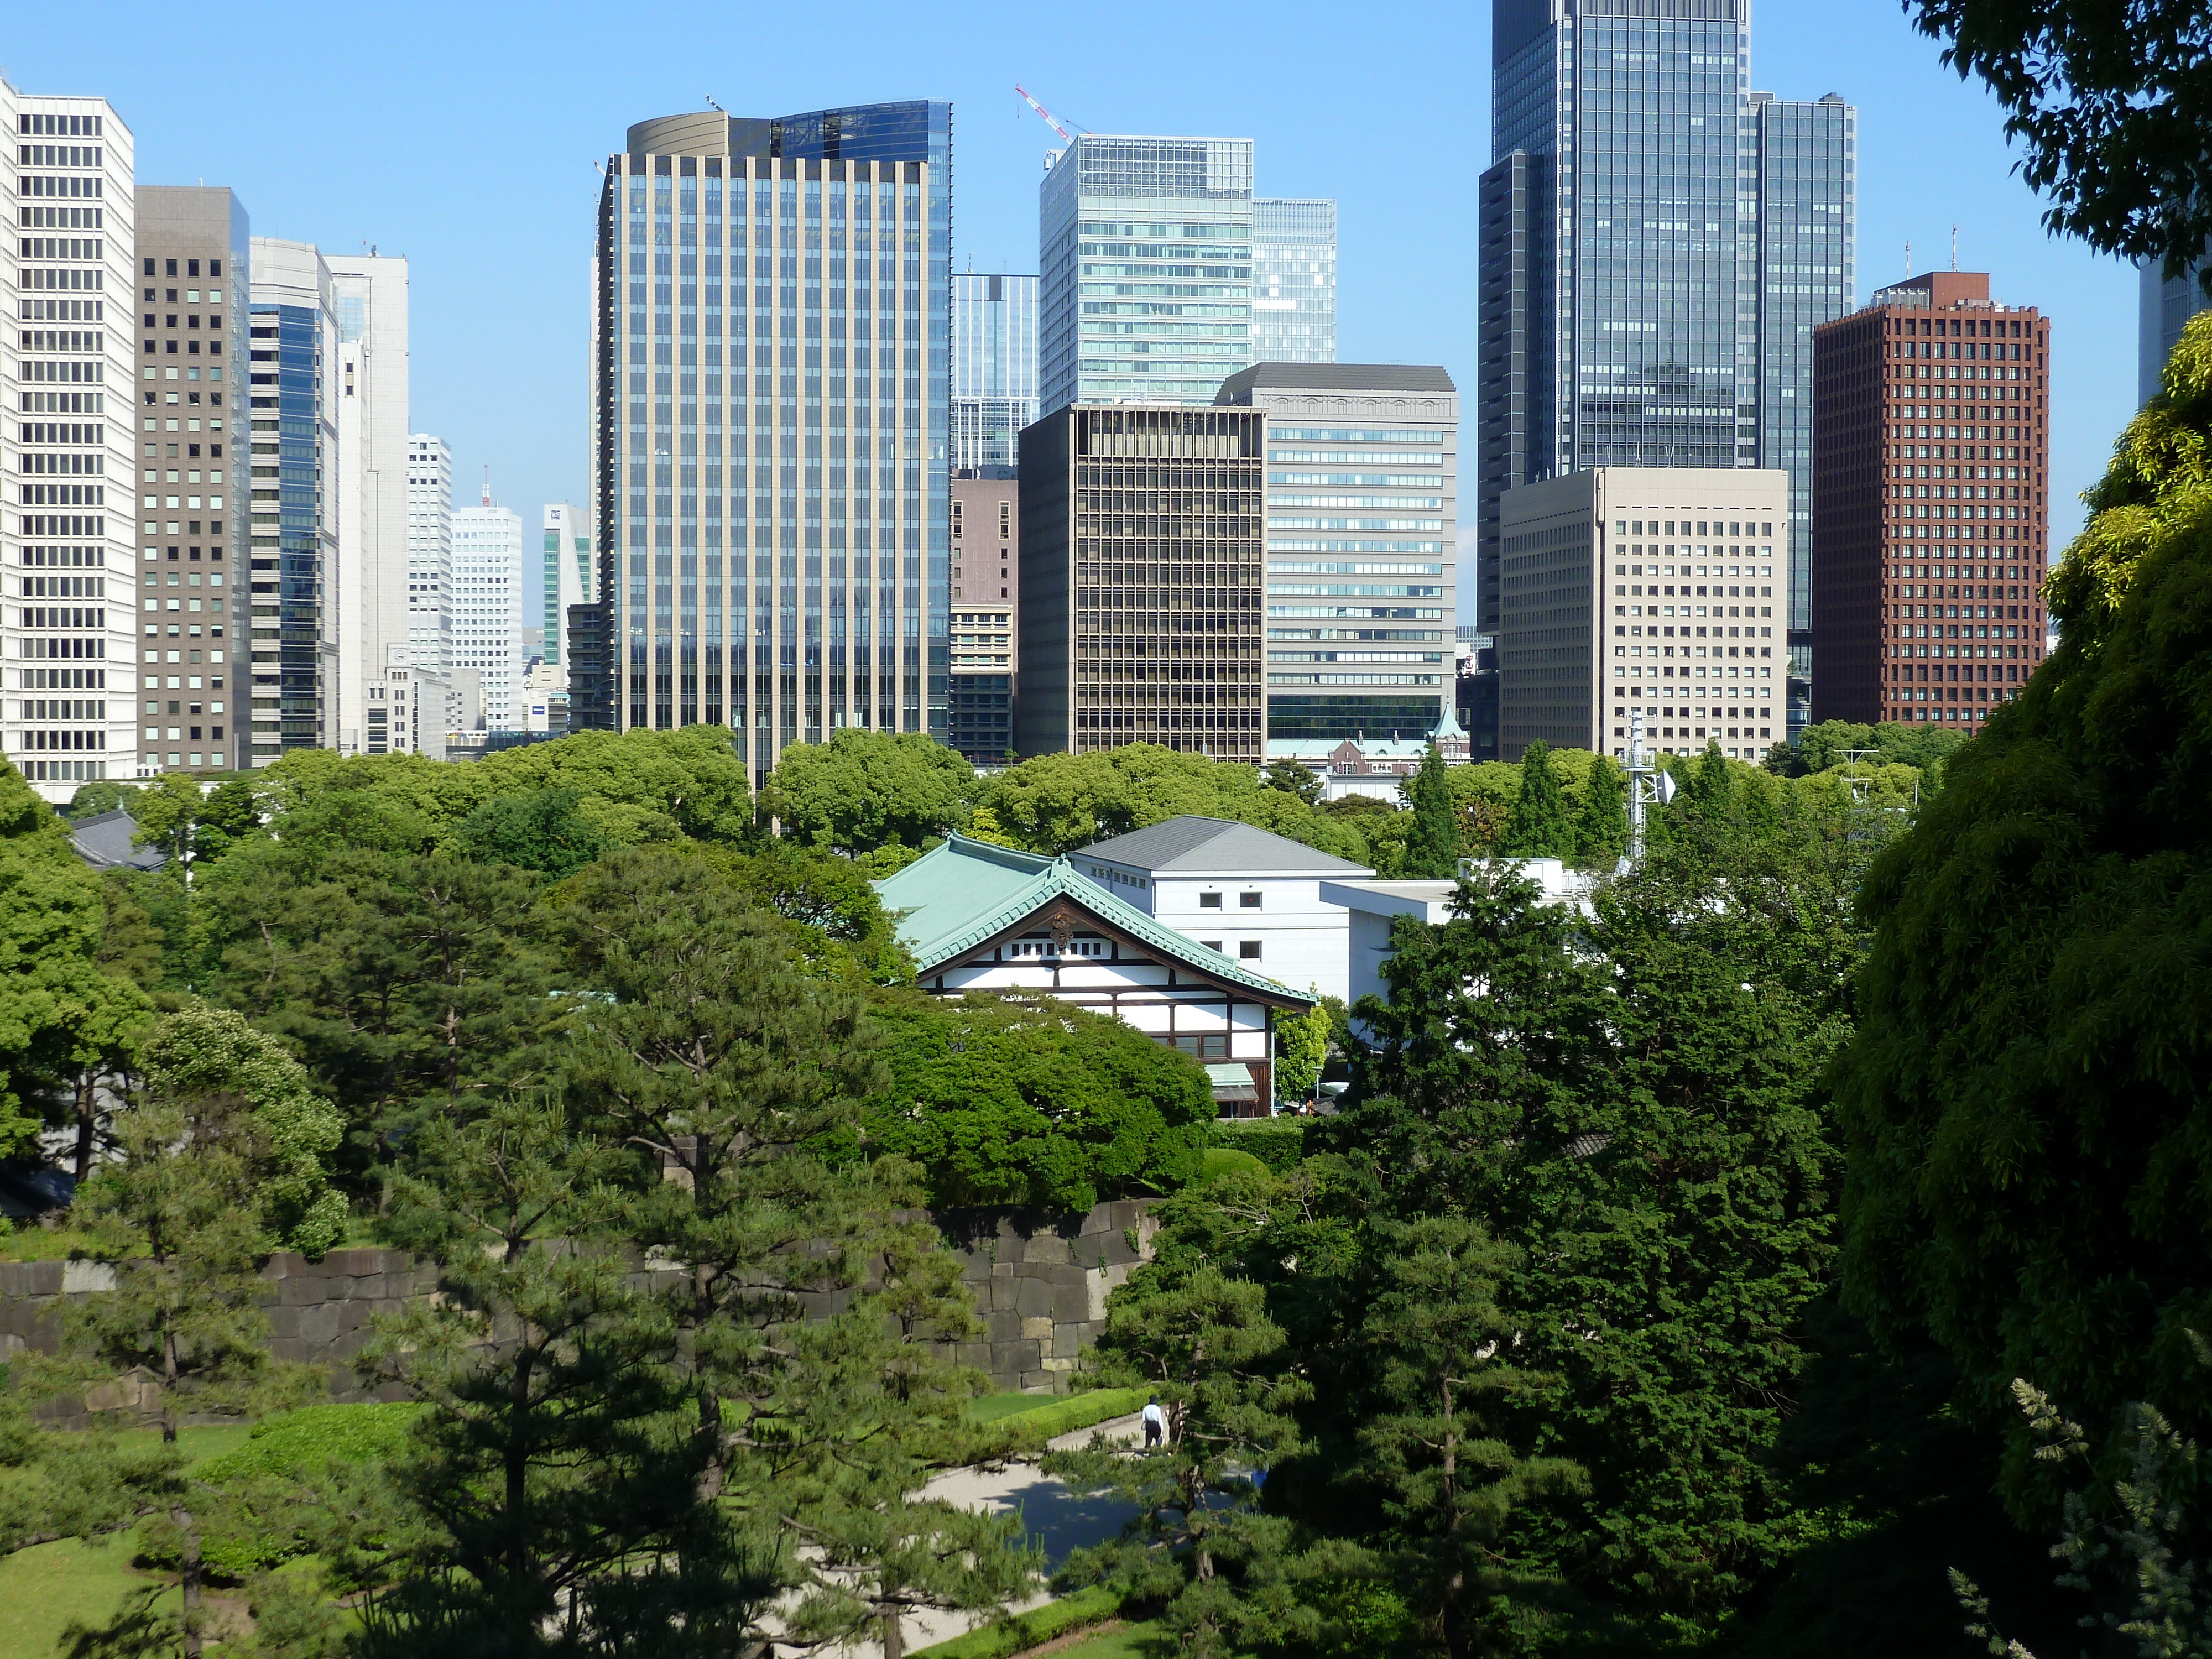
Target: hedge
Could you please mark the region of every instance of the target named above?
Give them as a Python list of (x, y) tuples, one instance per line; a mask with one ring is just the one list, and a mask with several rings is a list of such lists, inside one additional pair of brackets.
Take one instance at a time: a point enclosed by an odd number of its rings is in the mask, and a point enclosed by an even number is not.
[(1243, 1151), (1255, 1156), (1278, 1174), (1286, 1173), (1303, 1158), (1307, 1120), (1290, 1117), (1215, 1121), (1212, 1144), (1216, 1147)]
[(1002, 1659), (1090, 1625), (1101, 1623), (1118, 1616), (1121, 1603), (1117, 1593), (1103, 1587), (1094, 1587), (1017, 1615), (1003, 1623), (984, 1626), (962, 1636), (915, 1651), (909, 1659)]

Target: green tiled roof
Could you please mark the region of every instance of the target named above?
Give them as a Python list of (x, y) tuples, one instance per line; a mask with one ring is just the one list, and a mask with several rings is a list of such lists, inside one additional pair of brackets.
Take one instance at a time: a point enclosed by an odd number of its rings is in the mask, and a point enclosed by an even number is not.
[(1160, 923), (1076, 871), (1067, 860), (1018, 851), (953, 834), (937, 848), (873, 886), (921, 972), (928, 973), (1008, 929), (1064, 896), (1092, 915), (1192, 970), (1246, 988), (1271, 1001), (1303, 1009), (1313, 1000), (1248, 969), (1236, 961)]

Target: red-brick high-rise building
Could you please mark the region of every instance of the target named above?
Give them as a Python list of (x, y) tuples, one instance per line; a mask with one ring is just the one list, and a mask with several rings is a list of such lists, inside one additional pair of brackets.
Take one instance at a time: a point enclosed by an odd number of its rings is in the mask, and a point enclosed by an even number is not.
[(1931, 272), (1878, 291), (1866, 307), (1814, 330), (1812, 510), (1812, 720), (1942, 721), (1969, 731), (2022, 684), (2042, 656), (2045, 632), (2041, 587), (2048, 549), (2049, 320), (2036, 309), (1993, 303), (1985, 272)]

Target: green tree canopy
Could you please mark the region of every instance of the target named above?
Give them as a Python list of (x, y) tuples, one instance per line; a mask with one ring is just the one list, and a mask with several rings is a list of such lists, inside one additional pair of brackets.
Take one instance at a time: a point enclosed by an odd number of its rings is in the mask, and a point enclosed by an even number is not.
[(1520, 763), (1520, 786), (1504, 834), (1498, 843), (1497, 852), (1509, 857), (1572, 858), (1575, 849), (1574, 829), (1548, 746), (1539, 738), (1528, 744)]
[(871, 1098), (866, 1126), (871, 1144), (920, 1164), (933, 1202), (941, 1205), (1021, 1204), (1082, 1212), (1104, 1199), (1170, 1190), (1195, 1176), (1215, 1111), (1206, 1074), (1197, 1063), (1118, 1020), (1056, 1002), (976, 994), (954, 1000), (906, 990), (879, 995), (871, 1006), (871, 1021), (882, 1035), (889, 1084)]
[(49, 1105), (64, 1093), (72, 1075), (110, 1052), (149, 1011), (145, 994), (125, 976), (103, 972), (94, 961), (105, 929), (106, 905), (100, 881), (77, 856), (63, 821), (4, 762), (0, 762), (0, 1158), (11, 1155), (34, 1139)]
[[(1942, 60), (1961, 75), (1981, 78), (2006, 110), (2005, 132), (2027, 148), (2021, 170), (2031, 186), (2053, 198), (2043, 218), (2048, 228), (2130, 260), (2159, 260), (2167, 277), (2183, 276), (2212, 241), (2212, 98), (2205, 91), (2201, 67), (2212, 52), (2212, 20), (2197, 0), (2139, 0), (2120, 6), (2092, 0), (1907, 0), (1906, 10), (1920, 32), (1944, 43)], [(2212, 295), (2212, 265), (2201, 278)]]
[(532, 870), (556, 881), (598, 857), (611, 842), (578, 811), (580, 797), (573, 788), (556, 788), (490, 799), (452, 828), (448, 843), (463, 856), (483, 862), (505, 864)]
[(1406, 844), (1402, 870), (1409, 878), (1449, 878), (1456, 874), (1460, 851), (1459, 825), (1442, 757), (1432, 743), (1423, 755), (1418, 769), (1404, 787), (1413, 818)]
[[(2200, 1198), (2212, 1177), (2212, 1113), (2203, 1081), (2212, 1062), (2212, 774), (2203, 711), (2212, 689), (2212, 315), (2192, 319), (2166, 370), (2164, 392), (2130, 424), (2089, 501), (2093, 516), (2050, 582), (2062, 643), (2027, 685), (1950, 763), (1948, 784), (1875, 865), (1862, 902), (1876, 933), (1860, 989), (1862, 1018), (1838, 1085), (1850, 1152), (1845, 1281), (1854, 1304), (1893, 1345), (1924, 1328), (1954, 1356), (1984, 1421), (2014, 1423), (2005, 1395), (2016, 1376), (2066, 1401), (2102, 1436), (2130, 1400), (2166, 1401), (2187, 1433), (2208, 1427), (2187, 1332), (2212, 1333), (2212, 1213)], [(2027, 1437), (2015, 1427), (2016, 1475), (2027, 1473)]]
[(973, 769), (963, 757), (921, 733), (896, 733), (847, 727), (833, 732), (829, 744), (793, 745), (784, 750), (763, 791), (761, 805), (790, 836), (848, 854), (864, 853), (893, 840), (913, 846), (963, 823), (976, 783)]

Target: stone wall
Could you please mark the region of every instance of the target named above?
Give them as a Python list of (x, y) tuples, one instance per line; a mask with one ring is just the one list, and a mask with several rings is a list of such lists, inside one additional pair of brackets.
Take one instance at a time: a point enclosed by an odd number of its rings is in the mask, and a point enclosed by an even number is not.
[[(1080, 1216), (1013, 1210), (955, 1210), (932, 1217), (961, 1260), (985, 1330), (981, 1340), (959, 1346), (957, 1358), (986, 1372), (994, 1389), (1063, 1389), (1078, 1357), (1103, 1328), (1105, 1297), (1149, 1252), (1153, 1224), (1147, 1200), (1105, 1203)], [(376, 1398), (345, 1366), (368, 1338), (374, 1317), (436, 1291), (437, 1271), (398, 1250), (363, 1248), (335, 1250), (316, 1261), (289, 1252), (273, 1256), (263, 1270), (276, 1358), (331, 1366), (332, 1396), (346, 1401)], [(51, 1352), (58, 1336), (52, 1315), (58, 1304), (112, 1286), (110, 1270), (88, 1262), (0, 1263), (0, 1363), (27, 1347)]]

